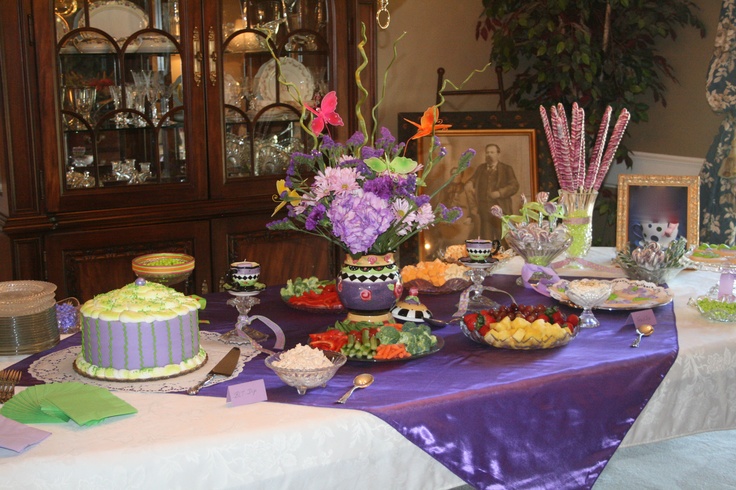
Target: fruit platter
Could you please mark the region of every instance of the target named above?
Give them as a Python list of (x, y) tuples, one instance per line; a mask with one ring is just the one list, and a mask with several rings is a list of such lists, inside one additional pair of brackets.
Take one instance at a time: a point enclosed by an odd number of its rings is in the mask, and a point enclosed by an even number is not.
[(309, 345), (314, 348), (330, 351), (340, 352), (353, 361), (381, 362), (404, 361), (426, 356), (439, 351), (444, 344), (443, 339), (432, 334), (430, 327), (425, 324), (418, 324), (413, 322), (397, 323), (387, 323), (380, 325), (367, 322), (338, 321), (324, 332), (309, 334)]
[(344, 311), (344, 308), (338, 296), (334, 280), (321, 280), (313, 276), (308, 278), (297, 278), (288, 280), (286, 285), (280, 290), (280, 294), (284, 302), (292, 308), (299, 310), (320, 313), (332, 313)]
[(564, 315), (557, 306), (535, 305), (518, 305), (514, 303), (508, 306), (503, 306), (466, 314), (459, 320), (459, 325), (464, 334), (473, 341), (498, 348), (516, 350), (534, 350), (549, 349), (567, 345), (577, 334), (579, 330), (579, 318), (576, 314)]

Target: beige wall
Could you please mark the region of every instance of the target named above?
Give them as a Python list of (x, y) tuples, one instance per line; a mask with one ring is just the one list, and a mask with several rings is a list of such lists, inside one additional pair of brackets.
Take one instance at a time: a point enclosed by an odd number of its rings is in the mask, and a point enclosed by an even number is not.
[[(403, 32), (407, 33), (398, 46), (399, 59), (390, 72), (386, 98), (379, 114), (379, 123), (396, 132), (398, 112), (421, 112), (434, 103), (437, 77), (436, 71), (439, 66), (445, 67), (449, 79), (458, 84), (474, 69), (481, 68), (488, 62), (490, 48), (489, 42), (475, 40), (475, 26), (482, 7), (481, 0), (391, 0), (389, 6), (391, 13), (391, 23), (388, 30), (380, 32), (378, 38), (378, 69), (380, 78), (392, 54), (392, 42)], [(705, 80), (711, 55), (721, 2), (714, 0), (694, 0), (701, 9), (699, 13), (708, 30), (705, 38), (701, 39), (698, 32), (691, 28), (681, 30), (676, 41), (663, 42), (661, 52), (673, 65), (679, 84), (667, 81), (667, 108), (651, 104), (649, 122), (630, 125), (627, 145), (634, 151), (703, 158), (716, 134), (722, 118), (711, 110), (705, 98)], [(459, 97), (448, 99), (444, 109), (448, 111), (497, 110), (497, 100), (491, 96), (473, 96), (458, 101)], [(495, 73), (490, 70), (474, 78), (469, 88), (495, 86)]]

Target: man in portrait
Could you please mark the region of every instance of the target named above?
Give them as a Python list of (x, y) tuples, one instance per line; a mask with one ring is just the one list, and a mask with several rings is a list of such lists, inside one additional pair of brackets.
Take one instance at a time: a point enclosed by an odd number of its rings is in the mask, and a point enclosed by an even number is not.
[(499, 205), (505, 214), (512, 214), (516, 211), (512, 209), (512, 196), (519, 192), (520, 186), (512, 166), (500, 161), (501, 150), (498, 144), (490, 143), (485, 146), (485, 162), (476, 171), (473, 177), (476, 188), (477, 213), (480, 221), (476, 226), (477, 234), (481, 239), (501, 239), (501, 227), (500, 220), (491, 215), (490, 210), (493, 205)]

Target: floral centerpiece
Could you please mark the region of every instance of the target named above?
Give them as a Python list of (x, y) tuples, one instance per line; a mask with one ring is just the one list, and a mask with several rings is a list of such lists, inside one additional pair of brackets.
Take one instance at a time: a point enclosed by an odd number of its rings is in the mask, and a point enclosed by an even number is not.
[[(337, 111), (338, 98), (334, 91), (324, 97), (319, 108), (304, 107), (302, 114), (302, 128), (314, 139), (314, 148), (309, 152), (292, 154), (286, 177), (277, 183), (278, 196), (273, 197), (278, 203), (274, 214), (285, 207), (287, 216), (267, 224), (271, 230), (293, 230), (323, 237), (346, 251), (346, 260), (337, 284), (341, 299), (348, 310), (388, 310), (401, 294), (400, 274), (392, 256), (400, 245), (423, 230), (438, 223), (451, 223), (463, 216), (460, 207), (448, 208), (442, 204), (433, 207), (429, 200), (468, 167), (475, 153), (472, 149), (465, 151), (447, 181), (431, 194), (422, 193), (433, 167), (447, 154), (434, 131), (449, 127), (440, 123), (438, 105), (427, 109), (419, 122), (409, 121), (417, 127), (417, 133), (409, 139), (430, 137), (428, 154), (423, 165), (405, 156), (406, 143), (397, 141), (385, 127), (377, 134), (374, 113), (374, 130), (369, 135), (359, 104), (356, 110), (360, 129), (344, 143), (336, 142), (329, 133), (329, 127), (344, 124)], [(360, 83), (360, 67), (355, 77), (361, 93), (367, 93)], [(381, 308), (368, 304), (383, 299)], [(305, 124), (306, 115), (311, 115), (310, 125)], [(366, 56), (360, 44), (361, 55)]]

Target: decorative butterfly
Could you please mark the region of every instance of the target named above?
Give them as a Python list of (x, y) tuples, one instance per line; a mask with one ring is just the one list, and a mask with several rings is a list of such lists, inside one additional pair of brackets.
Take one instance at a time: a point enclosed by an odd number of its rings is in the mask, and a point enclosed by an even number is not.
[(388, 171), (393, 173), (406, 175), (414, 171), (418, 166), (417, 162), (409, 158), (400, 156), (397, 156), (390, 161), (376, 157), (371, 157), (365, 160), (365, 164), (374, 171), (378, 173)]
[[(276, 181), (277, 191), (277, 195), (273, 196), (273, 202), (281, 201), (277, 206), (272, 214), (272, 218), (281, 209), (288, 203), (292, 203), (293, 205), (297, 205), (301, 200), (296, 190), (290, 189), (286, 186), (285, 179), (281, 179)], [(285, 199), (281, 199), (281, 195), (285, 192), (287, 192), (287, 195)]]
[(327, 123), (333, 126), (341, 126), (344, 124), (342, 118), (335, 112), (337, 104), (337, 96), (335, 91), (331, 91), (325, 95), (321, 102), (320, 107), (314, 109), (307, 105), (304, 106), (315, 115), (311, 122), (311, 130), (316, 134), (320, 134)]
[(404, 120), (418, 128), (416, 134), (409, 139), (411, 140), (420, 138), (432, 134), (433, 130), (443, 130), (452, 127), (448, 124), (441, 124), (441, 120), (439, 118), (439, 110), (435, 105), (427, 109), (422, 116), (419, 124), (407, 119)]

